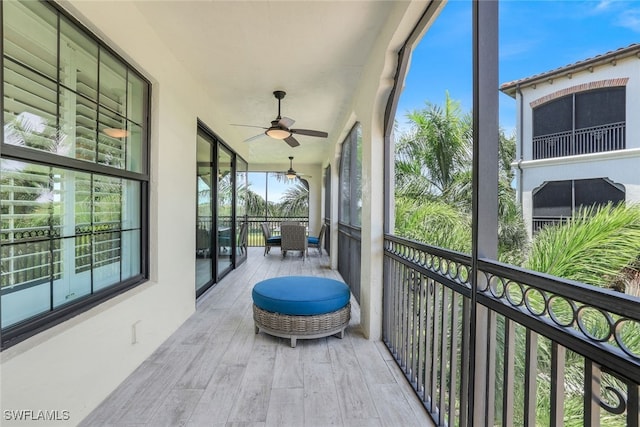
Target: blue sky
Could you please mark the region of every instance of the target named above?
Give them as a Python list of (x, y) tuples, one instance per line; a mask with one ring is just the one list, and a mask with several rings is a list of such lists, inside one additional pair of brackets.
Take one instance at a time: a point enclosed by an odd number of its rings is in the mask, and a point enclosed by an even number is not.
[[(541, 0), (534, 1), (502, 0), (499, 5), (500, 17), (499, 40), (499, 80), (500, 84), (554, 69), (635, 43), (640, 43), (640, 0), (630, 1), (603, 0), (597, 1), (568, 0), (564, 1)], [(438, 105), (443, 105), (446, 90), (452, 99), (459, 101), (464, 111), (470, 111), (472, 103), (471, 68), (471, 0), (450, 0), (435, 23), (427, 32), (413, 53), (411, 65), (397, 113), (397, 118), (402, 127), (407, 112), (424, 107), (427, 100)], [(500, 98), (500, 125), (509, 132), (515, 128), (515, 100), (501, 93)]]

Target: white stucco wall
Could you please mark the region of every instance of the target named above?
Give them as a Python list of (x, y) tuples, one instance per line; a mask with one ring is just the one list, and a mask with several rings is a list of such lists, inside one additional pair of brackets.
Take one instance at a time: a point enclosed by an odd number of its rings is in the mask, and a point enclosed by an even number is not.
[[(195, 311), (195, 273), (193, 249), (195, 245), (195, 204), (194, 177), (196, 173), (196, 141), (197, 117), (213, 128), (219, 125), (217, 105), (209, 105), (189, 73), (158, 40), (155, 32), (131, 2), (119, 2), (117, 8), (107, 2), (89, 2), (80, 0), (62, 4), (147, 77), (152, 83), (151, 140), (150, 249), (150, 281), (57, 326), (51, 328), (7, 349), (0, 354), (1, 409), (69, 410), (69, 425), (76, 425)], [(238, 143), (233, 149), (246, 157), (246, 147)], [(132, 343), (132, 330), (135, 326), (137, 342)], [(3, 418), (0, 422), (3, 426), (13, 424)], [(29, 422), (19, 422), (12, 425), (27, 426)], [(39, 420), (32, 425), (45, 425)]]

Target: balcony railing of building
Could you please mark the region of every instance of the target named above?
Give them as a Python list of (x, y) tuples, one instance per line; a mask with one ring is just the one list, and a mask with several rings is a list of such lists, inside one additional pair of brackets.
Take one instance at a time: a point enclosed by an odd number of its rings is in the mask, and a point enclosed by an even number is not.
[[(281, 222), (286, 221), (294, 221), (299, 223), (308, 227), (309, 223), (308, 217), (284, 217), (286, 216), (276, 217), (271, 216), (267, 218), (263, 216), (250, 216), (245, 218), (248, 224), (247, 235), (247, 244), (251, 247), (257, 247), (264, 246), (264, 240), (260, 224), (266, 222), (274, 234), (278, 235)], [(211, 216), (199, 216), (197, 226), (200, 228), (206, 228), (211, 222)], [(221, 217), (219, 221), (221, 225), (231, 227), (232, 223), (232, 217)], [(244, 218), (238, 218), (237, 221), (244, 221)]]
[(619, 150), (625, 149), (625, 138), (626, 122), (621, 122), (604, 125), (539, 136), (533, 137), (533, 160), (541, 159), (578, 155)]
[(564, 217), (532, 217), (532, 231), (534, 234), (544, 227), (549, 226), (561, 225), (566, 222), (570, 218)]
[[(620, 293), (546, 275), (483, 259), (478, 261), (478, 282), (475, 294), (477, 327), (475, 339), (471, 339), (471, 323), (473, 294), (471, 257), (387, 235), (385, 239), (384, 266), (383, 339), (410, 383), (438, 426), (472, 426), (468, 413), (471, 398), (476, 418), (479, 410), (485, 425), (506, 426), (567, 425), (569, 418), (574, 425), (595, 426), (639, 426), (640, 342), (640, 312), (637, 299)], [(475, 360), (475, 376), (471, 378), (469, 360)]]

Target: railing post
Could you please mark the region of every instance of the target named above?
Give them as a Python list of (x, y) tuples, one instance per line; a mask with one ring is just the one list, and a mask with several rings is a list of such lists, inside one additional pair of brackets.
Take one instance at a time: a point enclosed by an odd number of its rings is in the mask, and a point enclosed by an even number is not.
[(524, 422), (525, 427), (536, 427), (536, 416), (537, 398), (536, 394), (537, 386), (536, 380), (537, 376), (537, 358), (538, 338), (537, 334), (528, 329), (526, 333), (525, 368), (524, 389), (525, 393), (524, 412)]
[(502, 426), (508, 426), (511, 422), (513, 424), (515, 403), (515, 382), (516, 336), (516, 324), (511, 319), (505, 318), (504, 333), (504, 341), (503, 358), (504, 362), (503, 371), (502, 399), (503, 403)]
[(585, 357), (584, 373), (585, 377), (584, 384), (584, 426), (599, 427), (600, 425), (600, 405), (599, 407), (601, 388), (601, 376), (600, 367), (590, 360)]
[(551, 373), (551, 378), (550, 427), (559, 427), (563, 425), (564, 417), (564, 390), (565, 366), (566, 348), (553, 341), (552, 346)]

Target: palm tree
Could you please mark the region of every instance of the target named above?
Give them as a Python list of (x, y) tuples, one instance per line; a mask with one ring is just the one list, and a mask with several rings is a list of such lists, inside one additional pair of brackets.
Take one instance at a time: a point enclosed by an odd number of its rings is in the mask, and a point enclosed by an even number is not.
[[(508, 137), (500, 130), (499, 180), (498, 185), (499, 247), (501, 260), (533, 270), (598, 286), (620, 288), (622, 282), (640, 276), (640, 207), (619, 205), (583, 209), (565, 224), (546, 228), (538, 233), (529, 248), (520, 209), (516, 202), (511, 165), (515, 154), (515, 136)], [(416, 240), (464, 252), (470, 252), (471, 166), (469, 155), (471, 145), (466, 119), (454, 117), (461, 112), (447, 94), (444, 110), (427, 103), (426, 109), (410, 113), (411, 127), (398, 138), (396, 161), (396, 234)], [(565, 425), (582, 425), (581, 412), (584, 398), (580, 392), (584, 383), (584, 358), (568, 350), (565, 362)], [(548, 426), (550, 388), (551, 344), (548, 339), (538, 337), (538, 402), (536, 421)], [(640, 335), (630, 328), (622, 332), (624, 343), (636, 353), (640, 352)], [(515, 351), (516, 378), (524, 378), (525, 351)], [(619, 390), (625, 389), (614, 376), (603, 373), (602, 383)], [(524, 349), (525, 339), (524, 327), (516, 329), (516, 349)], [(554, 305), (554, 314), (561, 318), (572, 318), (571, 306), (564, 307), (568, 312), (563, 314), (561, 305)], [(613, 414), (602, 414), (607, 425), (623, 425), (621, 419)], [(520, 406), (524, 401), (524, 390), (520, 386), (515, 389), (515, 401)], [(594, 334), (608, 327), (593, 320), (589, 326)], [(501, 348), (504, 324), (499, 318), (497, 337)], [(515, 408), (516, 424), (522, 424), (523, 407)], [(535, 292), (529, 302), (544, 308), (545, 301), (535, 301)]]
[(500, 127), (499, 134), (498, 203), (498, 241), (499, 245), (498, 252), (500, 261), (521, 265), (528, 250), (528, 237), (520, 205), (516, 199), (515, 189), (513, 185), (514, 179), (514, 172), (511, 166), (516, 154), (516, 142), (515, 133), (508, 137)]
[(294, 217), (299, 216), (308, 216), (309, 196), (309, 191), (307, 186), (298, 178), (296, 178), (295, 183), (286, 190), (281, 199), (280, 204), (284, 216)]
[(626, 268), (632, 268), (637, 261), (640, 251), (640, 206), (620, 204), (616, 206), (610, 204), (599, 208), (591, 207), (580, 210), (563, 225), (544, 227), (536, 236), (531, 247), (531, 253), (524, 267), (532, 270), (570, 279), (597, 286), (607, 287), (621, 277)]
[[(472, 174), (471, 167), (472, 147), (471, 114), (462, 112), (459, 103), (451, 99), (446, 92), (444, 108), (427, 102), (425, 109), (413, 111), (407, 115), (410, 121), (409, 129), (400, 134), (396, 148), (396, 160), (395, 164), (396, 180), (395, 192), (396, 202), (396, 234), (408, 237), (435, 245), (470, 252), (471, 238)], [(499, 253), (502, 261), (521, 263), (526, 248), (527, 236), (520, 210), (515, 198), (515, 190), (511, 184), (513, 180), (511, 165), (515, 155), (515, 136), (507, 137), (501, 128), (500, 132), (499, 187)], [(451, 235), (450, 242), (443, 235), (442, 222), (422, 218), (426, 215), (433, 215), (435, 211), (465, 219), (457, 222), (464, 225)], [(455, 211), (443, 209), (443, 204), (450, 205)], [(425, 204), (434, 204), (433, 209), (425, 208)], [(408, 206), (412, 206), (411, 210), (402, 210)], [(410, 220), (405, 215), (416, 216)], [(467, 242), (461, 243), (465, 235)], [(415, 229), (407, 225), (414, 224)]]
[(411, 111), (407, 116), (410, 122), (410, 129), (399, 136), (396, 148), (396, 177), (402, 188), (415, 194), (436, 196), (445, 195), (455, 181), (458, 173), (463, 172), (470, 167), (472, 141), (471, 136), (471, 115), (461, 113), (459, 102), (452, 100), (447, 91), (444, 108), (428, 102), (425, 109)]
[(454, 207), (442, 201), (435, 200), (425, 204), (420, 200), (406, 197), (396, 198), (395, 208), (396, 226), (396, 234), (414, 240), (423, 242), (428, 235), (428, 243), (435, 246), (445, 247), (455, 251), (469, 253), (471, 249), (471, 240), (469, 239), (470, 217)]
[[(640, 206), (620, 204), (616, 206), (610, 204), (603, 207), (588, 207), (577, 212), (574, 217), (561, 225), (544, 227), (534, 238), (529, 256), (524, 265), (529, 269), (605, 288), (615, 288), (615, 284), (637, 268), (638, 256), (640, 252)], [(584, 358), (568, 350), (565, 362), (564, 388), (565, 392), (565, 413), (564, 426), (582, 426), (582, 418), (578, 416), (583, 409)], [(551, 367), (551, 340), (539, 338), (537, 348), (538, 377), (536, 419), (540, 425), (548, 425), (550, 391), (548, 377)], [(610, 327), (603, 319), (596, 317), (581, 320), (594, 336), (605, 336)], [(621, 330), (621, 338), (627, 347), (636, 353), (640, 352), (640, 337), (635, 330)], [(567, 320), (574, 318), (571, 305), (558, 303), (553, 306), (554, 316)], [(602, 377), (605, 393), (608, 386), (623, 391), (627, 386), (613, 376), (603, 372)], [(602, 422), (609, 426), (626, 426), (624, 417), (604, 412)], [(524, 352), (515, 352), (517, 375), (524, 377)], [(529, 303), (542, 310), (546, 304), (537, 293), (531, 293)], [(517, 347), (524, 348), (525, 334), (521, 329), (516, 335)], [(521, 395), (516, 401), (523, 402)], [(525, 393), (520, 389), (519, 394)]]
[(262, 196), (255, 192), (251, 189), (251, 185), (250, 183), (246, 185), (241, 185), (238, 190), (238, 197), (243, 205), (248, 216), (264, 216), (266, 208), (266, 202)]

